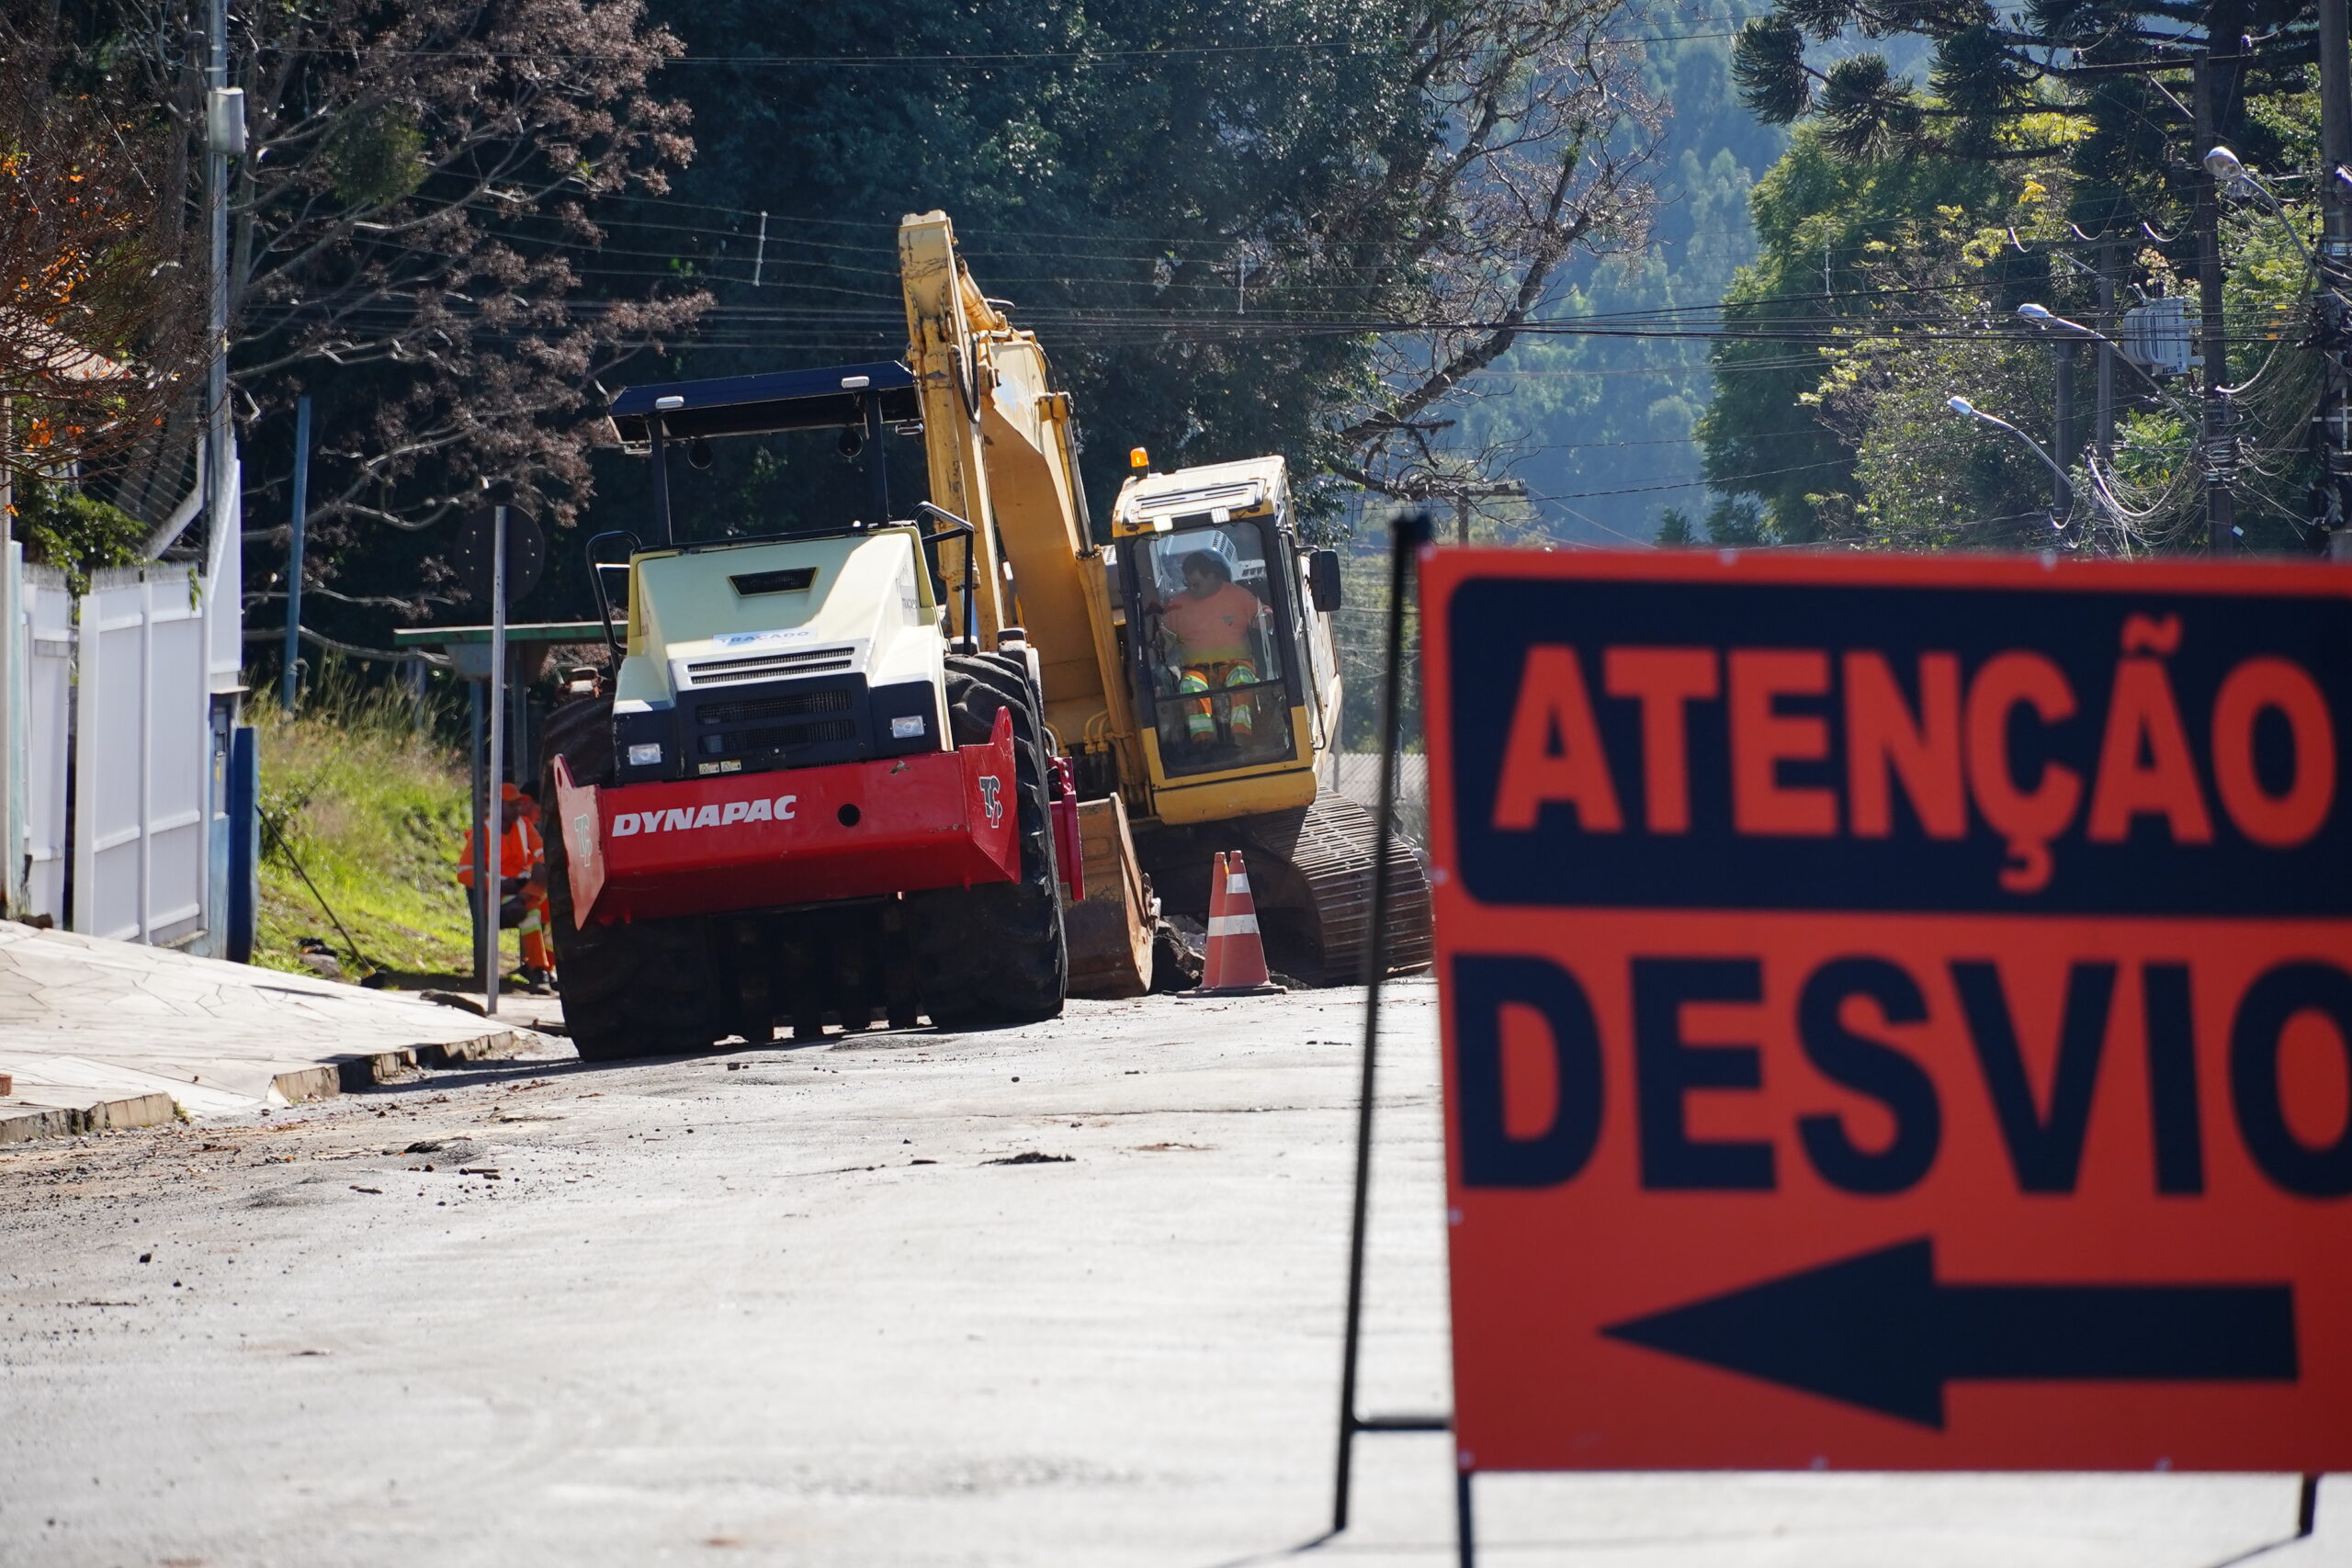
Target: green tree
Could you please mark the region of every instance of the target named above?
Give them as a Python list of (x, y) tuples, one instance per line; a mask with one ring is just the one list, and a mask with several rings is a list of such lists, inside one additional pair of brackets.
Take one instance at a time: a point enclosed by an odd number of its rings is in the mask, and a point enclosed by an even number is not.
[[(1810, 118), (1836, 151), (1854, 157), (1927, 152), (1991, 162), (2031, 160), (2062, 150), (2076, 177), (2072, 218), (2095, 231), (2162, 218), (2177, 209), (2187, 191), (2167, 156), (2167, 141), (2188, 129), (2190, 59), (2212, 39), (2213, 133), (2233, 143), (2261, 129), (2245, 111), (2252, 96), (2301, 88), (2312, 51), (2317, 0), (2035, 0), (2022, 10), (2002, 10), (1988, 0), (1782, 0), (1770, 15), (1745, 25), (1735, 52), (1735, 70), (1744, 99), (1768, 122), (1785, 124)], [(1823, 44), (1856, 33), (1873, 40), (1902, 37), (1926, 40), (1933, 50), (1925, 87), (1894, 70), (1882, 49), (1827, 62), (1817, 58)], [(2086, 121), (2088, 133), (2047, 140), (2018, 131), (2057, 102)], [(2253, 150), (2267, 159), (2277, 149), (2263, 143)]]
[[(2052, 544), (2050, 472), (2016, 435), (1950, 412), (1955, 395), (2054, 446), (2056, 355), (2075, 372), (2071, 447), (2055, 455), (2075, 470), (2064, 542), (2125, 553), (2202, 540), (2204, 502), (2189, 453), (2190, 394), (2155, 391), (2127, 368), (2118, 368), (2121, 434), (2112, 465), (2085, 464), (2092, 432), (2092, 352), (2076, 338), (2037, 335), (2016, 314), (2029, 301), (2080, 320), (2097, 309), (2083, 242), (2067, 218), (2075, 174), (2067, 151), (2087, 122), (2050, 113), (2015, 122), (2001, 132), (2046, 150), (2035, 160), (1973, 160), (1907, 153), (1849, 161), (1830, 152), (1827, 127), (1803, 126), (1788, 156), (1758, 187), (1756, 209), (1765, 254), (1735, 288), (1727, 322), (1756, 336), (1719, 344), (1717, 393), (1702, 427), (1718, 491), (1758, 502), (1767, 538), (1897, 548), (2040, 547)], [(2269, 214), (2239, 210), (2223, 226), (2226, 322), (2246, 455), (2238, 487), (2240, 521), (2254, 547), (2283, 547), (2299, 537), (2301, 493), (2312, 471), (2303, 443), (2318, 394), (2316, 360), (2297, 344), (2309, 276), (2302, 251)], [(2130, 276), (2151, 293), (2183, 293), (2184, 281), (2153, 244), (2130, 257)], [(2316, 243), (2312, 212), (2290, 206), (2289, 216)]]
[(148, 531), (147, 525), (108, 502), (84, 494), (72, 483), (26, 471), (16, 479), (12, 502), (14, 535), (25, 545), (28, 558), (60, 570), (75, 593), (85, 591), (91, 571), (135, 563)]
[[(952, 214), (977, 276), (1044, 339), (1079, 408), (1086, 479), (1100, 505), (1138, 445), (1162, 468), (1268, 451), (1285, 452), (1324, 513), (1354, 486), (1433, 500), (1492, 478), (1442, 437), (1468, 386), (1524, 343), (1522, 331), (1577, 258), (1636, 243), (1648, 216), (1652, 107), (1640, 89), (1637, 48), (1609, 41), (1619, 0), (1510, 1), (1468, 8), (1420, 0), (1115, 1), (1084, 9), (1037, 0), (972, 8), (907, 0), (803, 13), (786, 48), (775, 43), (773, 7), (745, 0), (698, 0), (658, 8), (687, 49), (672, 75), (693, 107), (698, 157), (673, 197), (615, 214), (639, 271), (662, 271), (712, 288), (718, 302), (703, 340), (672, 357), (665, 373), (695, 375), (896, 355), (904, 343), (893, 232), (900, 214), (940, 207)], [(728, 520), (842, 513), (858, 504), (858, 481), (821, 443), (717, 456), (692, 504)], [(643, 476), (609, 468), (617, 515), (633, 511)]]
[(1830, 515), (1849, 514), (1860, 502), (1851, 446), (1807, 403), (1823, 379), (1839, 333), (1933, 318), (1937, 306), (1909, 295), (1883, 296), (1871, 268), (1892, 255), (1899, 236), (1936, 232), (1973, 212), (1991, 211), (2024, 178), (2009, 167), (1928, 155), (1857, 160), (1834, 150), (1821, 127), (1801, 126), (1788, 152), (1758, 184), (1751, 204), (1759, 248), (1757, 261), (1738, 273), (1724, 302), (1723, 323), (1728, 336), (1713, 346), (1713, 393), (1698, 428), (1706, 476), (1719, 495), (1751, 497), (1760, 507), (1764, 536), (1782, 542), (1809, 543), (1825, 537)]

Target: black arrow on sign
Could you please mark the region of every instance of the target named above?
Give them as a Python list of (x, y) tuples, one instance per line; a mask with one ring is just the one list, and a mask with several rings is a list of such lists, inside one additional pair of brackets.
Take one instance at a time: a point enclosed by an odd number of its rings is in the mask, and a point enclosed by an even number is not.
[(1606, 1336), (1939, 1429), (1944, 1426), (1944, 1384), (1949, 1381), (2294, 1381), (2299, 1375), (2291, 1285), (2285, 1284), (1940, 1284), (1935, 1279), (1931, 1241), (1922, 1237), (1601, 1329)]

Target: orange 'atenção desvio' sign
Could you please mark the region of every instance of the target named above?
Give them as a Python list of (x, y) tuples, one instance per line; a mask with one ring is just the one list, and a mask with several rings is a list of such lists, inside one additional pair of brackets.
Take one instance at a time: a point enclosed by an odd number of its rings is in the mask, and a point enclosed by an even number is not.
[(1457, 1437), (1464, 1468), (2213, 1468), (2314, 1471), (2352, 1467), (2352, 815), (2342, 769), (2352, 726), (2352, 573), (2326, 567), (1476, 550), (1424, 552), (1425, 694), (1444, 1046)]

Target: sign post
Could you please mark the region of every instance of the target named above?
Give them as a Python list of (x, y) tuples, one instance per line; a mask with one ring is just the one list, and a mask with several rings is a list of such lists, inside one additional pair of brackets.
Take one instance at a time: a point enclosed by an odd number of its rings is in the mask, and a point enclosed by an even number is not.
[(1461, 1470), (1816, 1469), (2324, 1470), (2352, 1468), (2352, 817), (2341, 765), (2352, 724), (2352, 579), (2321, 567), (1670, 552), (1639, 555), (1436, 551), (1423, 568), (1424, 669), (1444, 1066), (1457, 1462)]
[(510, 604), (533, 592), (544, 569), (545, 538), (535, 523), (501, 502), (471, 513), (459, 532), (453, 556), (455, 567), (472, 597), (489, 603), (492, 612), (487, 666), (479, 677), (486, 682), (488, 729), (485, 802), (478, 805), (475, 865), (481, 952), (479, 961), (488, 1014), (496, 1015), (500, 981), (499, 909), (502, 900), (503, 788), (507, 736), (505, 728), (507, 620)]
[(493, 507), (490, 572), (492, 615), (487, 695), (488, 720), (486, 809), (477, 865), (483, 890), (484, 923), (487, 934), (488, 961), (485, 970), (485, 1011), (487, 1017), (496, 1018), (501, 980), (500, 911), (503, 892), (503, 772), (505, 651), (508, 587), (508, 508), (503, 503)]

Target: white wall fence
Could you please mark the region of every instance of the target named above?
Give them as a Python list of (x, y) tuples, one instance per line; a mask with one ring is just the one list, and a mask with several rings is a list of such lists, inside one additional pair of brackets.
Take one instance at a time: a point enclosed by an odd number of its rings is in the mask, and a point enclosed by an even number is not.
[(74, 718), (72, 930), (98, 937), (161, 943), (179, 942), (203, 930), (208, 888), (210, 722), (201, 580), (193, 566), (155, 565), (99, 571), (78, 605)]
[(225, 764), (243, 644), (234, 467), (206, 561), (159, 561), (95, 572), (78, 599), (57, 570), (24, 564), (16, 541), (0, 546), (0, 854), (5, 863), (0, 899), (14, 919), (39, 918), (87, 935), (207, 950), (215, 909), (226, 909)]

